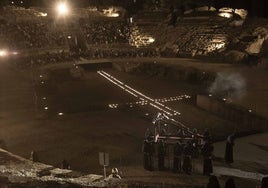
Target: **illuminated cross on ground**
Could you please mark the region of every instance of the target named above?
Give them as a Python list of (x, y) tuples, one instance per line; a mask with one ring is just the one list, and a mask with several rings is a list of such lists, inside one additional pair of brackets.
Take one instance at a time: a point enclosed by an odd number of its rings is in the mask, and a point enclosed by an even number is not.
[[(135, 103), (138, 104), (145, 105), (147, 104), (151, 106), (156, 109), (160, 112), (165, 114), (169, 119), (172, 123), (183, 128), (188, 129), (185, 125), (178, 121), (177, 121), (171, 117), (174, 116), (179, 115), (181, 114), (177, 111), (163, 104), (165, 102), (167, 102), (176, 99), (178, 100), (183, 97), (172, 97), (168, 99), (169, 98), (159, 99), (153, 99), (137, 90), (124, 83), (111, 75), (104, 71), (100, 70), (101, 71), (97, 71), (97, 73), (115, 85), (120, 88), (124, 91), (139, 99), (140, 100)], [(116, 104), (110, 104), (109, 107), (113, 108), (117, 108), (118, 105)], [(186, 95), (184, 95), (184, 98), (190, 98), (190, 96)]]

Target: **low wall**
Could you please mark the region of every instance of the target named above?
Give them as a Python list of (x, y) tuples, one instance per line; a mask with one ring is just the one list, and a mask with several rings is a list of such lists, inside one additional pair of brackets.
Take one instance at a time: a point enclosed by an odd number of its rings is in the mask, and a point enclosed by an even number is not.
[(214, 114), (222, 118), (226, 119), (235, 123), (236, 125), (235, 131), (238, 132), (244, 132), (255, 131), (259, 132), (268, 130), (268, 120), (265, 118), (249, 110), (239, 106), (233, 104), (229, 104), (224, 101), (218, 100), (212, 97), (207, 96), (203, 95), (197, 95), (196, 105), (201, 108)]

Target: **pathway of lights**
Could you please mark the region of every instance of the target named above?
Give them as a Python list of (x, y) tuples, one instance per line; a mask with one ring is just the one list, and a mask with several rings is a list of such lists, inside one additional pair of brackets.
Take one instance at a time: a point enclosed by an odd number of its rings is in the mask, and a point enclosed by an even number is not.
[(138, 48), (139, 47), (147, 46), (154, 42), (156, 40), (151, 36), (147, 35), (140, 32), (137, 26), (133, 26), (131, 29), (129, 43), (132, 46), (134, 46)]
[[(147, 103), (151, 106), (155, 108), (169, 116), (177, 115), (181, 115), (180, 114), (178, 111), (174, 110), (167, 106), (151, 98), (136, 90), (124, 83), (120, 81), (111, 75), (106, 72), (101, 70), (102, 71), (97, 71), (97, 73), (106, 79), (126, 92), (127, 92), (135, 97), (141, 99), (139, 100), (144, 101), (144, 106), (146, 102)], [(116, 106), (115, 104), (114, 106)]]
[[(169, 102), (178, 101), (186, 99), (190, 99), (192, 97), (188, 95), (179, 95), (181, 96), (169, 97), (158, 99), (153, 99), (154, 101), (164, 103)], [(133, 105), (142, 105), (140, 106), (148, 105), (149, 101), (147, 100), (139, 100), (141, 101), (131, 102), (126, 103), (123, 105), (127, 105), (131, 107), (132, 106), (133, 108)], [(121, 104), (115, 103), (117, 104), (110, 104), (108, 105), (109, 107), (114, 109), (118, 108), (118, 107), (123, 104)]]

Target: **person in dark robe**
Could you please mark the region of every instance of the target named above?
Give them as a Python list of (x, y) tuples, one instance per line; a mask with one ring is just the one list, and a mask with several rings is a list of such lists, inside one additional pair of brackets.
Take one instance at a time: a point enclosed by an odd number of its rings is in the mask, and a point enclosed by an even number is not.
[(39, 162), (37, 154), (37, 152), (33, 151), (31, 151), (30, 158), (31, 161), (35, 162)]
[(181, 128), (177, 131), (177, 136), (182, 138), (186, 137), (186, 135), (185, 131)]
[(70, 169), (70, 164), (64, 159), (61, 163), (61, 169)]
[(216, 176), (212, 175), (209, 177), (209, 181), (207, 185), (207, 188), (220, 188), (220, 185), (218, 180)]
[(191, 157), (196, 158), (198, 158), (200, 153), (200, 151), (198, 145), (198, 140), (196, 136), (197, 135), (192, 135), (192, 139), (191, 144), (192, 142), (193, 156)]
[(236, 188), (236, 186), (235, 182), (233, 178), (228, 178), (225, 183), (225, 188)]
[(181, 170), (181, 160), (183, 152), (183, 148), (182, 144), (179, 141), (175, 144), (174, 149), (173, 165), (173, 172), (176, 173), (180, 172)]
[(185, 146), (184, 147), (184, 151), (183, 149), (184, 155), (183, 163), (182, 167), (183, 171), (187, 174), (191, 174), (192, 168), (192, 162), (191, 157), (192, 159), (192, 154), (193, 150), (192, 149), (192, 145), (190, 141), (189, 140)]
[(260, 188), (268, 188), (268, 175), (267, 177), (263, 177), (262, 179)]
[(163, 140), (159, 140), (158, 143), (157, 147), (158, 155), (158, 167), (160, 171), (164, 170), (165, 169), (164, 164), (166, 152), (166, 148), (165, 144)]
[(204, 143), (205, 142), (210, 142), (211, 140), (211, 135), (208, 129), (205, 129), (203, 136)]
[(142, 148), (143, 154), (143, 163), (144, 169), (149, 170), (151, 171), (153, 167), (152, 161), (153, 149), (153, 143), (151, 142), (147, 139), (145, 139), (143, 145), (143, 150)]
[(149, 142), (151, 140), (153, 135), (150, 129), (151, 128), (147, 128), (146, 132), (145, 133), (145, 140), (146, 138)]
[(225, 157), (225, 162), (228, 164), (230, 164), (234, 162), (233, 159), (233, 152), (234, 140), (234, 136), (236, 135), (232, 134), (228, 136), (226, 142)]
[(211, 175), (209, 174), (213, 173), (212, 158), (214, 148), (212, 144), (213, 143), (208, 142), (204, 142), (206, 143), (202, 146), (201, 151), (201, 152), (203, 156), (203, 175)]

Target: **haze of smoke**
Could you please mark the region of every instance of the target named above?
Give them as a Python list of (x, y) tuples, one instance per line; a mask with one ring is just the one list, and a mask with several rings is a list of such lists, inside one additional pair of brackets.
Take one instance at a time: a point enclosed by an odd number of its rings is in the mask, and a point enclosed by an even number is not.
[(211, 94), (216, 95), (223, 97), (227, 97), (233, 99), (238, 99), (242, 97), (245, 93), (246, 83), (243, 77), (238, 73), (228, 73), (224, 72), (226, 73), (218, 73), (215, 80), (211, 86), (210, 85), (209, 91)]

